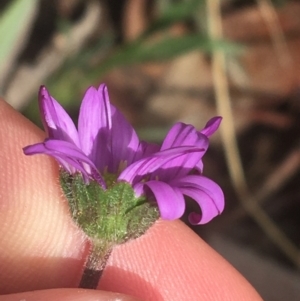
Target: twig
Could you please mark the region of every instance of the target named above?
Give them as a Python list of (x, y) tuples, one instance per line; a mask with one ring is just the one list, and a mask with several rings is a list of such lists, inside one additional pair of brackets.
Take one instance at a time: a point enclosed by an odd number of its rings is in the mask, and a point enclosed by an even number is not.
[[(221, 134), (231, 180), (236, 191), (239, 201), (248, 213), (257, 223), (265, 233), (296, 266), (300, 269), (300, 254), (297, 248), (286, 236), (281, 230), (256, 202), (250, 194), (242, 165), (236, 138), (231, 105), (230, 100), (226, 71), (226, 65), (225, 56), (223, 52), (219, 50), (214, 50), (212, 59), (213, 79), (218, 111), (224, 118), (221, 128)], [(220, 0), (206, 0), (210, 36), (214, 40), (218, 40), (222, 39), (222, 26), (221, 13), (220, 9), (221, 5)]]

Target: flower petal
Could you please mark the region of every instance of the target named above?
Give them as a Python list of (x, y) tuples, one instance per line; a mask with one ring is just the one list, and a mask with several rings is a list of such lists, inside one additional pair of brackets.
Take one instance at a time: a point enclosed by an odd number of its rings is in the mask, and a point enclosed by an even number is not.
[(194, 213), (190, 216), (192, 224), (201, 224), (206, 223), (216, 216), (220, 214), (224, 209), (224, 195), (222, 190), (216, 183), (209, 179), (205, 177), (198, 175), (189, 175), (183, 178), (174, 180), (171, 184), (178, 187), (182, 193), (190, 197), (196, 201), (199, 205), (201, 209), (202, 214), (201, 215)]
[(39, 102), (40, 114), (43, 122), (44, 128), (50, 138), (72, 142), (77, 146), (79, 146), (79, 142), (78, 135), (76, 128), (73, 122), (70, 117), (62, 107), (49, 93), (45, 86), (41, 86), (39, 92)]
[(112, 126), (111, 133), (112, 137), (111, 144), (111, 162), (108, 170), (113, 173), (116, 173), (118, 170), (121, 162), (126, 162), (128, 167), (133, 161), (139, 148), (139, 139), (135, 131), (131, 125), (127, 121), (118, 109), (111, 105), (112, 119)]
[(112, 127), (111, 118), (111, 111), (107, 89), (105, 85), (101, 85), (98, 90), (93, 87), (91, 87), (86, 91), (80, 109), (78, 124), (78, 130), (81, 148), (84, 153), (91, 159), (99, 170), (103, 170), (109, 160), (110, 154), (109, 150), (110, 140), (110, 132)]
[(170, 129), (165, 138), (160, 149), (163, 150), (173, 147), (182, 146), (198, 146), (207, 149), (208, 145), (208, 140), (205, 136), (201, 135), (199, 136), (197, 131), (194, 126), (178, 122)]
[(104, 180), (98, 172), (93, 162), (74, 145), (68, 142), (59, 140), (45, 140), (44, 142), (29, 146), (23, 149), (26, 155), (43, 154), (49, 155), (53, 157), (64, 167), (69, 171), (70, 170), (74, 171), (72, 168), (81, 172), (87, 178), (89, 174), (94, 180), (96, 180), (104, 189), (105, 185)]
[(212, 220), (213, 218), (219, 214), (220, 214), (214, 205), (213, 201), (205, 192), (197, 190), (198, 189), (192, 188), (185, 188), (180, 191), (185, 195), (190, 197), (198, 203), (201, 209), (201, 214), (194, 212), (190, 213), (189, 216), (189, 222), (194, 225), (205, 224)]
[(178, 188), (174, 188), (167, 184), (163, 182), (157, 181), (150, 181), (143, 184), (150, 189), (154, 196), (157, 202), (159, 208), (160, 214), (163, 219), (172, 220), (179, 218), (182, 216), (185, 210), (185, 202), (184, 198), (182, 194)]
[[(161, 150), (167, 149), (172, 147), (183, 146), (195, 146), (200, 147), (204, 149), (203, 156), (206, 151), (209, 145), (209, 141), (207, 136), (197, 131), (194, 126), (178, 122), (170, 130), (164, 140), (162, 145)], [(201, 158), (196, 162), (192, 162), (189, 160), (190, 165), (198, 169), (201, 173), (203, 169), (203, 164)], [(184, 164), (184, 161), (188, 158), (182, 158), (183, 162), (181, 163)], [(184, 176), (184, 174), (179, 174), (176, 176)]]
[(139, 148), (137, 151), (136, 155), (134, 159), (134, 161), (137, 161), (141, 159), (149, 156), (159, 151), (160, 149), (160, 145), (153, 143), (149, 143), (144, 141), (140, 141)]
[(223, 117), (217, 116), (210, 119), (205, 126), (200, 132), (208, 137), (212, 135), (219, 127)]
[(151, 178), (152, 179), (158, 178), (163, 181), (168, 182), (175, 178), (179, 178), (183, 177), (187, 175), (193, 170), (196, 168), (198, 170), (199, 161), (200, 162), (202, 162), (201, 159), (204, 153), (204, 151), (201, 152), (203, 153), (186, 153), (186, 154), (168, 161), (164, 164), (158, 169), (152, 173)]
[[(120, 175), (118, 179), (126, 181), (134, 185), (141, 180), (144, 176), (149, 175), (163, 166), (166, 166), (169, 162), (168, 168), (180, 169), (184, 169), (185, 167), (180, 159), (182, 156), (186, 156), (188, 154), (198, 156), (199, 160), (202, 157), (203, 149), (196, 147), (184, 146), (182, 147), (177, 147), (162, 151), (156, 153), (150, 156), (140, 160), (132, 164), (123, 171)], [(178, 161), (174, 160), (178, 158)]]
[(143, 195), (144, 193), (145, 195), (144, 186), (144, 182), (140, 182), (136, 183), (133, 187), (135, 194), (137, 198)]
[[(65, 160), (60, 157), (58, 157), (46, 148), (44, 143), (36, 143), (38, 144), (30, 145), (28, 146), (23, 148), (23, 150), (24, 154), (29, 155), (42, 154), (49, 155), (55, 158), (63, 168), (71, 174), (75, 173), (76, 171), (76, 167), (75, 169), (74, 164), (71, 165), (65, 161)], [(81, 168), (81, 166), (78, 167)]]

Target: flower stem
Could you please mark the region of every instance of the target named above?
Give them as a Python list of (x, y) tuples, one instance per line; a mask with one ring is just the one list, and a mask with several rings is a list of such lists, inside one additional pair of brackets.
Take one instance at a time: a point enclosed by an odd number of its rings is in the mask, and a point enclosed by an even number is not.
[(100, 244), (96, 242), (92, 242), (92, 247), (86, 262), (79, 286), (79, 288), (96, 289), (97, 287), (103, 272), (112, 250), (112, 247), (105, 247)]

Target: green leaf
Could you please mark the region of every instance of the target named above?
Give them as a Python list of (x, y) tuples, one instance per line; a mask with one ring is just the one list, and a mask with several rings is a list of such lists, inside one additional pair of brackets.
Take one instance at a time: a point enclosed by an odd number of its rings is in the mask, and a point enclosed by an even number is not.
[(176, 37), (165, 37), (158, 42), (149, 44), (146, 43), (134, 42), (122, 48), (116, 53), (104, 62), (97, 71), (103, 73), (112, 68), (121, 65), (153, 61), (161, 61), (168, 60), (190, 51), (198, 49), (206, 52), (210, 52), (217, 49), (220, 49), (224, 51), (236, 52), (241, 49), (236, 44), (224, 41), (213, 41), (204, 35), (198, 34), (192, 34)]
[(0, 72), (2, 67), (6, 62), (7, 58), (13, 53), (14, 53), (24, 31), (32, 18), (35, 7), (39, 0), (14, 0), (2, 14), (0, 18)]

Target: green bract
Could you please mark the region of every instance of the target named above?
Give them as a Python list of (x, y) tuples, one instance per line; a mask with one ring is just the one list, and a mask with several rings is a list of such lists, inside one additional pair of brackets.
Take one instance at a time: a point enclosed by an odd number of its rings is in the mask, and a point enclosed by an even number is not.
[(61, 169), (60, 176), (60, 181), (65, 195), (68, 200), (72, 217), (76, 223), (96, 245), (101, 245), (105, 248), (110, 248), (115, 245), (123, 243), (130, 239), (139, 237), (159, 218), (159, 212), (156, 203), (151, 203), (144, 197), (136, 197), (133, 189), (130, 184), (123, 182), (115, 182), (112, 175), (108, 174), (104, 177), (109, 185), (105, 191), (96, 181), (92, 181), (88, 184), (85, 183), (80, 172), (72, 175)]

